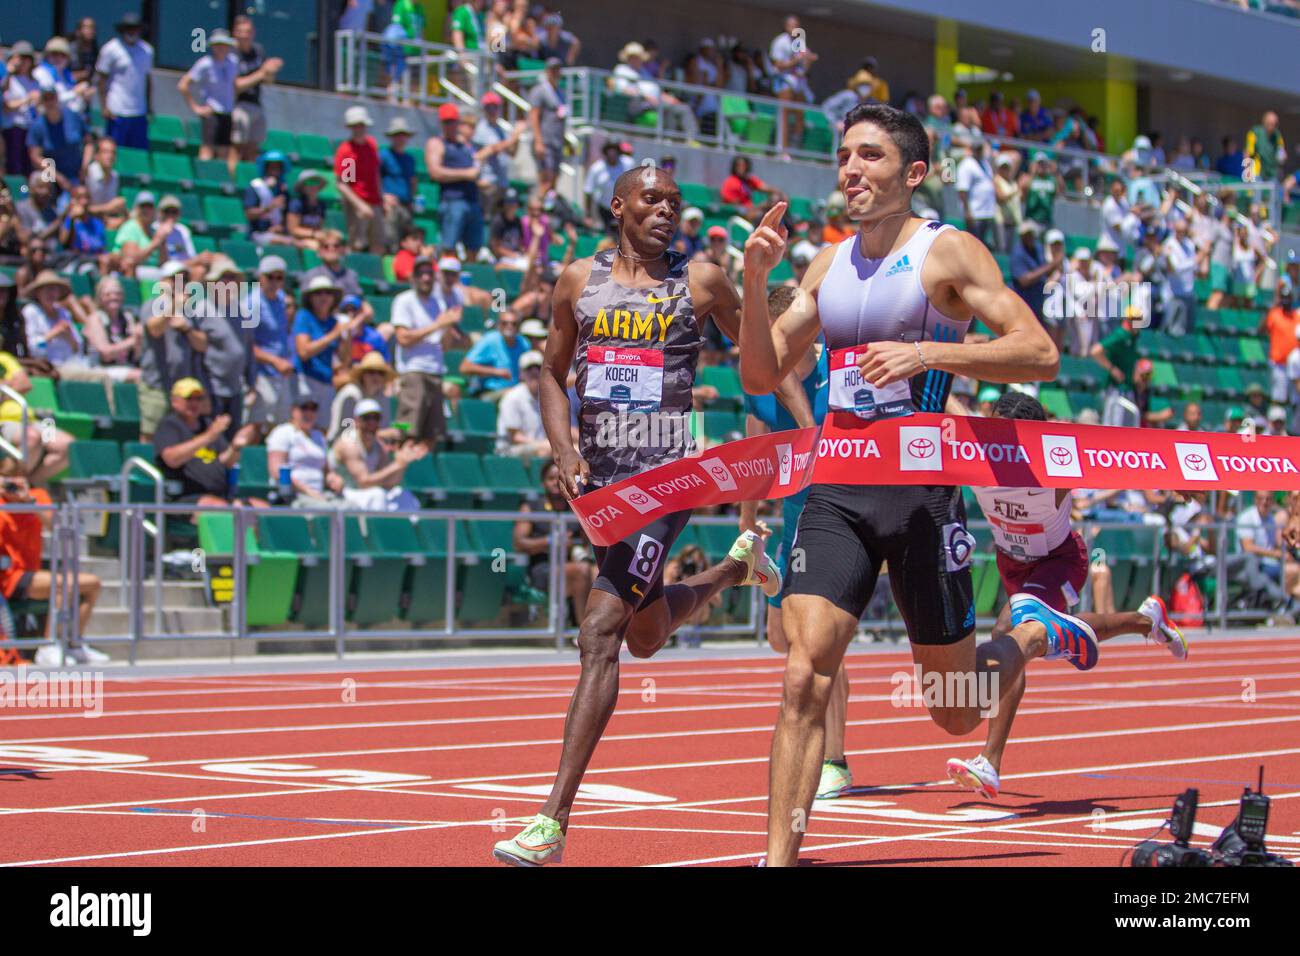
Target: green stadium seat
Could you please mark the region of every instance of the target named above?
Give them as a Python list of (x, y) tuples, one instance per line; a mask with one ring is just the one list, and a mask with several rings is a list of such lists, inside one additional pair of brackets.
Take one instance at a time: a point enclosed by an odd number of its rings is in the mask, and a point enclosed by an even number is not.
[(158, 114), (150, 117), (148, 124), (148, 136), (152, 151), (166, 150), (178, 153), (184, 152), (188, 144), (188, 140), (184, 125), (180, 118), (172, 115)]
[(460, 401), (456, 420), (450, 424), (448, 432), (453, 442), (462, 450), (483, 453), (489, 452), (495, 444), (497, 421), (497, 407), (492, 402), (478, 399), (465, 398)]
[(270, 151), (277, 150), (284, 153), (293, 164), (299, 162), (299, 152), (298, 137), (294, 132), (286, 130), (274, 130), (268, 130), (262, 145), (264, 151)]
[(141, 418), (138, 397), (138, 386), (133, 382), (118, 382), (113, 384), (113, 419), (117, 427), (131, 432), (131, 437), (138, 437)]
[(737, 369), (729, 365), (700, 367), (698, 385), (715, 387), (719, 393), (719, 399), (709, 407), (718, 409), (731, 408), (739, 408), (743, 403), (744, 395)]
[(232, 194), (235, 188), (233, 181), (230, 177), (228, 166), (224, 161), (212, 159), (196, 159), (193, 164), (195, 185), (198, 191), (207, 195)]
[[(521, 460), (511, 456), (485, 455), (482, 459), (482, 468), (488, 487), (493, 493), (494, 497), (491, 505), (494, 510), (501, 510), (518, 507), (522, 500), (537, 500), (541, 494), (540, 485), (534, 481)], [(509, 505), (504, 502), (510, 498), (514, 498), (514, 505)]]
[(123, 461), (119, 443), (111, 440), (80, 440), (70, 444), (68, 474), (63, 480), (64, 485), (72, 488), (85, 487), (95, 487), (114, 488), (118, 482)]
[(203, 215), (208, 231), (220, 239), (245, 230), (246, 222), (241, 199), (230, 196), (220, 196), (208, 195), (203, 198)]
[[(311, 527), (306, 516), (281, 509), (264, 509), (256, 515), (258, 541), (262, 549), (294, 555), (299, 563), (296, 589), (292, 598), (292, 620), (306, 628), (320, 629), (329, 626), (330, 565), (328, 540), (319, 542), (313, 538)], [(351, 585), (352, 562), (344, 562), (345, 590)]]
[(314, 168), (332, 167), (335, 150), (328, 138), (317, 134), (305, 133), (299, 133), (297, 137), (299, 157), (300, 162), (306, 166)]
[(442, 487), (470, 493), (479, 500), (489, 500), (491, 496), (490, 487), (478, 455), (466, 452), (444, 452), (435, 456), (435, 465)]
[(118, 147), (114, 168), (125, 185), (129, 182), (146, 186), (151, 180), (152, 170), (149, 151), (127, 147)]
[[(407, 560), (403, 555), (386, 552), (368, 539), (359, 517), (345, 516), (345, 555), (354, 569), (349, 595), (349, 619), (358, 627), (372, 626), (397, 619), (400, 612)], [(313, 522), (323, 522), (320, 517)]]
[(267, 498), (275, 487), (269, 475), (267, 447), (263, 445), (249, 445), (244, 448), (239, 458), (239, 497)]
[(384, 294), (388, 293), (393, 290), (384, 273), (383, 257), (377, 254), (362, 252), (349, 253), (345, 258), (345, 265), (356, 271), (364, 286)]
[(66, 380), (61, 380), (58, 385), (60, 407), (66, 412), (72, 412), (91, 417), (94, 421), (95, 430), (99, 437), (121, 440), (133, 437), (131, 434), (115, 435), (111, 408), (106, 388), (102, 382)]
[(1039, 399), (1048, 414), (1060, 420), (1068, 421), (1073, 420), (1074, 413), (1071, 407), (1067, 393), (1060, 388), (1040, 388)]
[(166, 152), (153, 152), (151, 158), (151, 176), (154, 187), (159, 191), (180, 192), (192, 190), (195, 185), (195, 173), (189, 155)]
[(228, 238), (221, 243), (221, 250), (233, 260), (237, 266), (244, 270), (251, 276), (255, 276), (258, 265), (261, 258), (261, 251), (254, 242), (243, 239)]
[[(246, 528), (247, 577), (245, 583), (245, 619), (249, 627), (278, 627), (287, 622), (291, 615), (299, 571), (299, 560), (295, 554), (261, 551), (254, 530)], [(233, 514), (225, 513), (200, 513), (196, 516), (199, 545), (210, 558), (233, 560), (235, 539)], [(219, 560), (216, 567), (209, 563), (207, 573), (228, 576), (232, 573), (232, 568)]]

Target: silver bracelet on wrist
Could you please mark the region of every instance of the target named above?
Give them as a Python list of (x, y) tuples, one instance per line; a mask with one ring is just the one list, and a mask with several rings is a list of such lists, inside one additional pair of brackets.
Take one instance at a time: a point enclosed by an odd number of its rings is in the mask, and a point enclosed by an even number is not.
[(914, 344), (922, 370), (929, 372), (929, 368), (924, 358), (920, 341), (915, 341)]

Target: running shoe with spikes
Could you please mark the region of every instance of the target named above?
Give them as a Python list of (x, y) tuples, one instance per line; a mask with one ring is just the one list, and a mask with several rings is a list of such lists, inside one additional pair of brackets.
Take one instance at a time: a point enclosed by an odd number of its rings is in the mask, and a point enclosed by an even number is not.
[(1156, 642), (1165, 646), (1176, 660), (1186, 660), (1189, 653), (1187, 641), (1180, 629), (1171, 620), (1163, 600), (1155, 594), (1145, 599), (1138, 611), (1152, 620), (1152, 626), (1149, 637)]
[(498, 842), (494, 845), (493, 856), (500, 862), (523, 867), (538, 867), (550, 863), (561, 863), (565, 843), (565, 834), (556, 820), (539, 813), (515, 838)]
[(1034, 620), (1043, 625), (1047, 632), (1047, 652), (1043, 657), (1048, 660), (1065, 658), (1078, 670), (1088, 670), (1094, 667), (1098, 660), (1098, 643), (1095, 633), (1087, 623), (1073, 616), (1057, 611), (1033, 595), (1018, 592), (1010, 598), (1012, 624), (1013, 628), (1027, 620)]
[(947, 761), (947, 774), (955, 784), (977, 792), (986, 799), (996, 799), (999, 792), (1000, 781), (998, 772), (981, 753), (975, 758), (968, 760), (953, 757)]
[(752, 531), (745, 531), (736, 540), (729, 552), (729, 556), (745, 565), (747, 569), (746, 577), (740, 582), (740, 586), (758, 585), (767, 597), (774, 597), (781, 591), (782, 579), (780, 571), (772, 559), (766, 554), (761, 537)]
[(816, 799), (834, 799), (844, 795), (852, 789), (852, 775), (850, 770), (829, 761), (824, 761), (816, 795)]

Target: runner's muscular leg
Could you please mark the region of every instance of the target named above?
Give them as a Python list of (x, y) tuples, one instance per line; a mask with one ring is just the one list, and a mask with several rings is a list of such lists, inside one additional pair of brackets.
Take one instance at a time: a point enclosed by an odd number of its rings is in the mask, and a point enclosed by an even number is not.
[(580, 653), (581, 671), (566, 717), (562, 752), (559, 767), (551, 793), (541, 812), (557, 821), (566, 829), (571, 806), (595, 748), (617, 704), (620, 645), (633, 615), (633, 607), (614, 595), (602, 590), (592, 590), (577, 640)]
[[(844, 760), (849, 685), (845, 665), (842, 661), (836, 674), (828, 704), (825, 726), (825, 760)], [(775, 652), (785, 655), (788, 651), (788, 645), (782, 624), (781, 606), (769, 606), (767, 614), (767, 635), (769, 644)]]
[(783, 687), (782, 705), (772, 742), (769, 789), (768, 866), (792, 866), (796, 861), (804, 828), (815, 794), (825, 751), (825, 724), (827, 707), (836, 673), (840, 670), (843, 656), (856, 628), (857, 619), (823, 597), (807, 594), (786, 594), (782, 606), (782, 622), (789, 645)]
[(724, 588), (739, 584), (747, 572), (745, 565), (731, 557), (725, 557), (722, 562), (673, 585), (664, 585), (662, 598), (640, 608), (633, 617), (626, 633), (628, 649), (636, 658), (648, 658), (658, 651), (675, 631)]

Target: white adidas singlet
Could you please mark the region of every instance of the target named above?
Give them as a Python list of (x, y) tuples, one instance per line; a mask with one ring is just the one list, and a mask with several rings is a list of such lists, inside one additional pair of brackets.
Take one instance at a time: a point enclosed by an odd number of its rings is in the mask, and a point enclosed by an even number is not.
[(1023, 561), (1032, 561), (1046, 556), (1068, 538), (1072, 530), (1071, 519), (1072, 495), (1067, 494), (1058, 507), (1056, 503), (1057, 489), (1045, 488), (982, 487), (972, 489), (990, 525), (996, 548), (1011, 557)]

